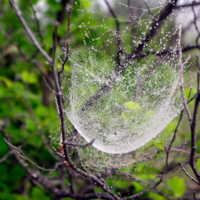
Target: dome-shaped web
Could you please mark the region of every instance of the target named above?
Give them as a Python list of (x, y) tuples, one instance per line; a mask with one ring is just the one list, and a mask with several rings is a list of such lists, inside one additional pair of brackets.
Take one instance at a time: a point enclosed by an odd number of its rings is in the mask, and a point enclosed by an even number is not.
[(180, 96), (177, 92), (177, 87), (179, 78), (176, 66), (173, 60), (172, 55), (166, 56), (161, 60), (155, 61), (155, 57), (144, 59), (141, 63), (137, 62), (133, 62), (126, 70), (124, 74), (120, 75), (116, 72), (110, 73), (108, 69), (113, 65), (112, 60), (108, 61), (96, 58), (91, 54), (85, 55), (79, 52), (71, 56), (72, 68), (72, 83), (70, 91), (70, 107), (66, 112), (69, 119), (77, 130), (88, 142), (95, 138), (93, 146), (101, 151), (109, 153), (126, 153), (137, 149), (147, 143), (163, 130), (180, 111)]
[[(173, 17), (173, 12), (163, 23), (156, 36), (143, 46), (147, 49), (142, 52), (151, 52), (147, 55), (143, 54), (142, 58), (135, 59), (138, 55), (133, 53), (131, 59), (125, 54), (121, 55), (121, 66), (116, 60), (116, 50), (114, 54), (112, 49), (115, 44), (116, 47), (116, 39), (119, 36), (117, 31), (108, 28), (107, 21), (111, 20), (115, 23), (113, 19), (102, 14), (102, 11), (93, 11), (95, 17), (99, 12), (102, 19), (102, 24), (97, 26), (92, 26), (92, 16), (89, 12), (87, 25), (82, 23), (79, 28), (83, 36), (83, 41), (88, 49), (87, 54), (76, 48), (71, 47), (71, 52), (69, 57), (71, 70), (71, 85), (67, 97), (69, 104), (65, 111), (68, 118), (81, 136), (88, 142), (94, 139), (93, 147), (103, 152), (114, 154), (121, 154), (131, 152), (141, 147), (157, 136), (178, 114), (182, 107), (179, 89), (178, 85), (179, 81), (177, 53), (177, 47), (174, 39), (178, 29), (175, 24)], [(125, 23), (123, 31), (120, 31), (120, 36), (128, 52), (138, 46), (149, 30), (150, 26), (165, 5), (166, 4), (162, 4), (158, 7), (150, 9), (151, 13), (146, 21), (146, 14), (150, 14), (148, 9), (134, 8), (139, 10), (140, 16), (135, 16), (134, 30), (139, 30), (140, 34), (132, 35), (132, 28)], [(94, 29), (97, 30), (98, 28), (106, 30), (99, 37), (93, 38), (91, 33)], [(158, 56), (158, 52), (163, 52), (170, 43), (170, 48), (168, 52)], [(127, 8), (125, 4), (120, 3), (120, 6)], [(104, 50), (102, 46), (106, 47)]]

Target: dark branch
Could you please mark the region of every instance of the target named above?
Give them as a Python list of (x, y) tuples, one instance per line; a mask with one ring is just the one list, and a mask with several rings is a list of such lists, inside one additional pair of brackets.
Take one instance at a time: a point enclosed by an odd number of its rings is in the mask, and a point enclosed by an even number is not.
[(196, 6), (200, 5), (200, 2), (193, 2), (195, 3), (187, 4), (183, 4), (179, 6), (177, 4), (177, 7), (176, 5), (174, 9), (180, 9), (188, 7)]
[(21, 12), (18, 7), (14, 2), (14, 0), (9, 0), (15, 11), (15, 13), (16, 13), (19, 20), (23, 26), (27, 34), (32, 41), (34, 46), (38, 49), (43, 56), (50, 65), (52, 61), (52, 60), (48, 55), (43, 49), (40, 45), (32, 32), (28, 26), (26, 22), (21, 13)]
[(66, 34), (64, 38), (63, 45), (64, 49), (66, 47), (67, 39), (70, 31), (71, 25), (71, 17), (72, 7), (74, 0), (70, 0), (70, 3), (68, 11), (68, 26)]
[(40, 39), (41, 44), (43, 44), (43, 38), (41, 29), (40, 24), (38, 18), (37, 20), (36, 12), (35, 8), (34, 8), (31, 0), (29, 0), (29, 4), (32, 10), (34, 15), (34, 19), (36, 23), (38, 31), (38, 32)]
[(198, 92), (195, 102), (194, 110), (193, 113), (193, 117), (192, 122), (190, 126), (191, 126), (191, 151), (190, 160), (190, 164), (199, 182), (200, 182), (200, 172), (198, 171), (196, 162), (195, 157), (196, 152), (197, 148), (196, 139), (196, 129), (198, 113), (199, 106), (200, 100), (200, 92)]
[(142, 40), (136, 49), (133, 49), (132, 54), (131, 52), (131, 57), (135, 54), (139, 54), (137, 53), (141, 52), (145, 45), (149, 43), (152, 38), (156, 35), (157, 31), (163, 22), (172, 12), (172, 11), (176, 5), (176, 4), (178, 0), (174, 0), (173, 2), (169, 1), (168, 3), (163, 9), (160, 14), (156, 17), (154, 18), (156, 19), (151, 25), (151, 27), (146, 35), (145, 39)]
[(19, 151), (19, 156), (21, 157), (33, 165), (38, 169), (42, 170), (43, 171), (47, 171), (52, 172), (56, 170), (60, 165), (64, 165), (63, 161), (62, 163), (56, 163), (55, 167), (52, 169), (46, 169), (42, 167), (39, 166), (32, 161), (27, 157), (25, 156), (22, 150), (14, 146), (9, 142), (8, 142), (6, 138), (4, 138), (5, 142), (12, 148), (16, 150), (18, 153)]
[[(195, 1), (193, 1), (192, 8), (193, 13), (194, 17), (194, 25), (197, 32), (196, 44), (198, 45), (198, 41), (200, 37), (200, 31), (197, 25), (197, 18), (194, 8)], [(200, 51), (200, 48), (199, 49)]]
[(192, 177), (191, 177), (184, 167), (182, 163), (180, 162), (181, 167), (185, 174), (194, 182), (199, 185), (200, 185), (200, 183), (197, 181)]
[(94, 138), (91, 142), (84, 144), (71, 143), (67, 141), (64, 141), (63, 144), (68, 144), (66, 145), (73, 146), (78, 147), (78, 146), (82, 147), (86, 147), (92, 145), (95, 140)]

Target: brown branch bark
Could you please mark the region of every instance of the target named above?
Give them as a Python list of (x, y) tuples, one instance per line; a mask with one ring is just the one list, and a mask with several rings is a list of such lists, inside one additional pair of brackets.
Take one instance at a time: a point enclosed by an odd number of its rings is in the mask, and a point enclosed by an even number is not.
[(15, 13), (16, 13), (19, 20), (23, 26), (27, 34), (33, 43), (33, 44), (43, 56), (49, 64), (51, 64), (52, 60), (49, 56), (40, 45), (34, 35), (29, 27), (26, 22), (24, 18), (21, 13), (21, 12), (18, 7), (15, 3), (14, 0), (9, 0), (9, 1), (13, 7), (15, 11)]
[(160, 14), (156, 17), (155, 16), (155, 20), (151, 25), (151, 27), (146, 35), (146, 36), (140, 43), (136, 48), (135, 50), (134, 48), (130, 56), (132, 57), (135, 54), (137, 54), (141, 52), (146, 44), (148, 44), (152, 38), (156, 35), (157, 31), (160, 27), (165, 19), (172, 13), (172, 11), (176, 5), (176, 4), (178, 0), (173, 0), (175, 1), (168, 1), (167, 5), (164, 7)]

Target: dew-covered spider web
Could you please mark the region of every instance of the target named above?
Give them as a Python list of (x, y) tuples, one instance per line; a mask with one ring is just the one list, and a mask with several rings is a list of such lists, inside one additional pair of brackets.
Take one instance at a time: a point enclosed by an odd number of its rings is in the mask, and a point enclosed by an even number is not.
[[(179, 87), (179, 83), (177, 45), (177, 34), (179, 22), (175, 21), (176, 13), (172, 12), (159, 28), (155, 30), (156, 34), (147, 42), (145, 42), (142, 50), (135, 51), (149, 32), (151, 25), (156, 19), (159, 14), (166, 5), (163, 1), (156, 3), (153, 1), (148, 1), (148, 9), (144, 3), (134, 3), (131, 7), (127, 6), (127, 1), (118, 1), (113, 9), (117, 16), (120, 26), (120, 31), (116, 31), (116, 24), (115, 20), (108, 10), (106, 10), (94, 4), (92, 8), (84, 9), (75, 1), (75, 11), (87, 18), (87, 21), (79, 21), (78, 27), (74, 28), (75, 32), (79, 33), (80, 40), (85, 45), (79, 49), (78, 44), (73, 44), (73, 39), (70, 43), (70, 53), (69, 57), (71, 72), (70, 80), (71, 82), (66, 98), (67, 104), (65, 112), (67, 117), (70, 121), (76, 131), (70, 131), (78, 143), (86, 143), (96, 139), (91, 146), (81, 150), (81, 153), (87, 157), (91, 161), (93, 165), (97, 165), (101, 163), (112, 166), (119, 166), (119, 163), (126, 165), (133, 163), (133, 160), (142, 147), (144, 151), (150, 147), (157, 150), (164, 140), (156, 140), (157, 135), (162, 132), (165, 128), (180, 112), (182, 105)], [(119, 37), (122, 42), (120, 43), (121, 49), (119, 47)], [(169, 51), (168, 53), (158, 54), (165, 51)]]

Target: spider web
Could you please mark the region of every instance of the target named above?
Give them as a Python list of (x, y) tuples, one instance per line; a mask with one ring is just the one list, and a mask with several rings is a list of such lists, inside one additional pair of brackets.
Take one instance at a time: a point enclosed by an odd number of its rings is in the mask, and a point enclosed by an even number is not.
[[(135, 158), (138, 153), (140, 159), (145, 158), (146, 152), (141, 156), (141, 148), (145, 151), (145, 147), (161, 133), (168, 124), (179, 114), (182, 107), (179, 89), (178, 90), (179, 80), (177, 54), (177, 46), (175, 38), (178, 30), (177, 23), (174, 19), (175, 13), (171, 14), (158, 31), (156, 37), (152, 38), (150, 42), (145, 44), (144, 47), (146, 52), (153, 52), (148, 55), (144, 54), (142, 58), (134, 59), (138, 54), (133, 54), (133, 59), (129, 60), (125, 65), (125, 70), (117, 66), (118, 62), (116, 58), (117, 44), (120, 35), (126, 52), (130, 53), (132, 49), (137, 47), (145, 37), (153, 22), (166, 4), (160, 1), (158, 5), (153, 5), (153, 0), (148, 3), (154, 6), (147, 9), (144, 4), (137, 4), (129, 7), (121, 0), (116, 8), (119, 13), (118, 19), (121, 26), (120, 32), (116, 31), (115, 26), (115, 20), (105, 11), (94, 6), (91, 10), (84, 10), (75, 2), (80, 9), (76, 9), (83, 15), (88, 17), (88, 21), (82, 23), (78, 26), (79, 30), (82, 34), (82, 41), (88, 53), (84, 53), (79, 48), (71, 45), (71, 52), (69, 57), (71, 70), (71, 84), (69, 92), (66, 96), (68, 104), (65, 111), (67, 117), (73, 126), (77, 131), (71, 131), (77, 142), (85, 143), (95, 139), (93, 145), (81, 150), (85, 157), (86, 161), (90, 161), (89, 165), (109, 165), (115, 167), (129, 165), (139, 160)], [(170, 44), (170, 52), (162, 56), (156, 56), (156, 53), (164, 51)], [(148, 150), (148, 155), (153, 149), (156, 153), (157, 145), (152, 145), (151, 150)], [(126, 55), (119, 55), (120, 60), (126, 60)], [(119, 14), (121, 13), (128, 13), (125, 15)], [(131, 13), (128, 12), (132, 9)]]

